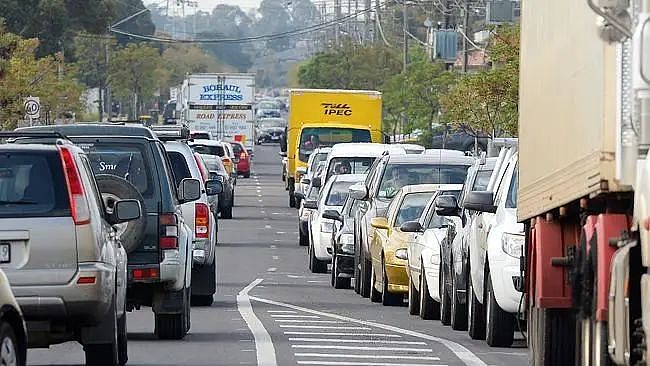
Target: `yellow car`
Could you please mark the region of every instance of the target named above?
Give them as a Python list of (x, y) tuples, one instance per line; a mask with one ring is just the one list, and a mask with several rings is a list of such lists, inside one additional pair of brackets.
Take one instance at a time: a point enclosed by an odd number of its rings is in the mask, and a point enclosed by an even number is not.
[(371, 219), (371, 226), (376, 229), (371, 240), (370, 251), (372, 261), (370, 299), (374, 302), (380, 302), (384, 305), (394, 306), (403, 304), (404, 295), (408, 293), (408, 287), (409, 281), (406, 268), (407, 264), (407, 251), (408, 243), (415, 234), (400, 231), (400, 225), (410, 221), (417, 221), (422, 214), (427, 203), (440, 186), (436, 184), (404, 186), (395, 196), (389, 206), (385, 217), (375, 217)]

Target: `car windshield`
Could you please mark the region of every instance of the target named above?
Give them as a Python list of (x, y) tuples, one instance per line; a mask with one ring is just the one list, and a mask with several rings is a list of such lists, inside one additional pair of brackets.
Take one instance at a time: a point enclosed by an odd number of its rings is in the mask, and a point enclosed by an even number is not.
[(59, 157), (57, 153), (44, 154), (5, 152), (0, 152), (0, 217), (29, 217), (62, 216), (70, 213), (69, 209), (65, 179)]
[(224, 147), (219, 145), (208, 145), (193, 144), (191, 147), (193, 151), (203, 155), (215, 155), (221, 157), (225, 156), (226, 154)]
[(490, 178), (492, 174), (492, 170), (482, 170), (477, 173), (472, 190), (475, 191), (485, 191), (487, 188)]
[(347, 198), (349, 193), (348, 188), (355, 182), (334, 182), (331, 187), (326, 200), (326, 206), (342, 206)]
[(286, 126), (286, 122), (284, 120), (280, 119), (265, 119), (267, 120), (262, 120), (258, 122), (258, 128), (262, 129), (277, 128), (283, 128)]
[(423, 211), (434, 192), (420, 192), (416, 193), (411, 193), (404, 196), (396, 217), (394, 226), (399, 227), (404, 223), (410, 221), (415, 221), (419, 219)]
[(506, 208), (516, 208), (517, 206), (518, 190), (518, 170), (516, 166), (514, 171), (513, 176), (511, 180), (507, 198), (505, 204)]
[(333, 175), (348, 174), (364, 174), (368, 171), (375, 159), (374, 157), (353, 157), (349, 158), (343, 157), (331, 159), (329, 165), (327, 174), (327, 178)]
[(330, 147), (338, 143), (359, 142), (371, 142), (370, 131), (361, 129), (341, 128), (330, 128), (325, 127), (321, 128), (304, 128), (300, 137), (299, 152), (299, 159), (304, 162), (307, 162), (310, 154), (316, 149), (320, 147)]
[(278, 109), (280, 108), (279, 105), (273, 102), (269, 101), (264, 101), (266, 102), (260, 102), (258, 106), (259, 109)]
[(107, 174), (114, 175), (127, 180), (135, 186), (144, 198), (153, 198), (155, 192), (152, 181), (152, 173), (153, 169), (149, 166), (146, 157), (145, 146), (139, 144), (119, 143), (114, 142), (110, 143), (95, 142), (77, 144), (85, 150), (91, 163), (94, 174)]
[(327, 157), (328, 157), (328, 153), (319, 153), (314, 156), (312, 163), (310, 167), (310, 172), (313, 172), (317, 168), (319, 163), (326, 161)]
[(407, 185), (428, 184), (463, 184), (467, 174), (468, 166), (462, 165), (415, 164), (388, 164), (383, 174), (379, 190), (379, 197), (382, 198), (392, 199), (402, 187)]

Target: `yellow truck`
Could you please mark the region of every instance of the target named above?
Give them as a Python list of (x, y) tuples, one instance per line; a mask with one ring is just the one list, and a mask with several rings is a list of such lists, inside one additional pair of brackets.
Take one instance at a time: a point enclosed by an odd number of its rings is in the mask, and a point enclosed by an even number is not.
[(291, 89), (289, 99), (290, 109), (285, 140), (282, 145), (282, 154), (287, 157), (287, 182), (289, 193), (289, 207), (296, 207), (296, 201), (294, 195), (295, 185), (306, 170), (306, 166), (310, 153), (320, 147), (332, 146), (338, 143), (353, 142), (382, 142), (382, 97), (379, 91), (348, 90), (310, 89)]

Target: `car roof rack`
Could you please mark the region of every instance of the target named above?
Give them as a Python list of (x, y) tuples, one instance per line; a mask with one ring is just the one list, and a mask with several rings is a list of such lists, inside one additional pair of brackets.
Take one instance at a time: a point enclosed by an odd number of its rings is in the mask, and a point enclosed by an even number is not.
[[(36, 143), (45, 144), (54, 142), (58, 144), (62, 142), (61, 139), (68, 143), (73, 143), (68, 137), (61, 133), (56, 131), (40, 132), (16, 131), (0, 131), (0, 139), (5, 140), (9, 143), (15, 143), (21, 140), (38, 140), (33, 142)], [(53, 141), (50, 139), (56, 139)]]
[(149, 127), (158, 137), (162, 141), (182, 141), (190, 139), (190, 130), (188, 126), (184, 125), (153, 125)]

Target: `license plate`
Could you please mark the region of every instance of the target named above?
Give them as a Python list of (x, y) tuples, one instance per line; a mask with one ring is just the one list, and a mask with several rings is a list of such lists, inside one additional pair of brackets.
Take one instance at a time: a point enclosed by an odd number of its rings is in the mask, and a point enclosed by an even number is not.
[(9, 263), (11, 260), (11, 247), (9, 243), (0, 243), (0, 263)]

